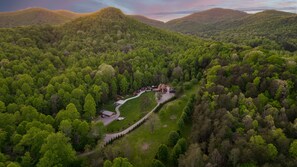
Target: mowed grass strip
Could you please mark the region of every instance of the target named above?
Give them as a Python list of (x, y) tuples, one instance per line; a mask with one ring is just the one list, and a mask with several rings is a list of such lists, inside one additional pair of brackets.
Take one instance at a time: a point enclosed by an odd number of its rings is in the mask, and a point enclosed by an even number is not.
[[(197, 92), (198, 85), (184, 92), (184, 95), (177, 99), (164, 105), (158, 113), (154, 113), (144, 124), (130, 133), (109, 145), (105, 148), (105, 152), (114, 154), (112, 156), (118, 156), (127, 157), (134, 166), (140, 166), (147, 167), (151, 165), (152, 160), (153, 160), (158, 149), (161, 144), (167, 144), (168, 136), (170, 132), (178, 129), (177, 121), (182, 113), (183, 109), (186, 105), (190, 96)], [(186, 126), (185, 131), (182, 133), (184, 137), (187, 137), (191, 128), (190, 126)]]
[(139, 97), (135, 99), (133, 99), (127, 102), (122, 106), (120, 107), (121, 117), (125, 117), (125, 119), (121, 121), (115, 121), (111, 123), (111, 124), (107, 126), (107, 133), (110, 133), (119, 132), (127, 128), (139, 120), (154, 108), (157, 104), (156, 98), (154, 92), (148, 92), (143, 94)]

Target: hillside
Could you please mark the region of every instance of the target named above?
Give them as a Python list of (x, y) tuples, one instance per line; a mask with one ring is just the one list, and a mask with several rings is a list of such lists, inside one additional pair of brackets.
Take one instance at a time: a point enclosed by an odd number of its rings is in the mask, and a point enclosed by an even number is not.
[(19, 26), (38, 25), (50, 24), (52, 25), (64, 23), (68, 21), (72, 20), (83, 15), (79, 14), (68, 11), (61, 10), (55, 11), (50, 10), (41, 8), (28, 8), (30, 9), (26, 9), (14, 12), (4, 12), (0, 13), (0, 27), (15, 27)]
[(165, 23), (164, 22), (152, 19), (139, 15), (131, 15), (131, 17), (139, 21), (140, 22), (144, 23), (148, 25), (150, 25), (154, 27), (163, 28), (165, 27)]
[(52, 10), (53, 12), (58, 14), (62, 15), (71, 19), (73, 19), (83, 16), (89, 15), (91, 13), (76, 13), (71, 11), (65, 10)]
[(199, 36), (209, 37), (216, 40), (245, 44), (254, 47), (260, 46), (269, 49), (282, 49), (290, 51), (296, 51), (297, 49), (296, 32), (297, 34), (297, 16), (296, 14), (277, 11), (268, 10), (233, 21), (229, 22), (225, 22), (221, 24), (217, 24), (215, 28), (210, 28), (206, 31), (197, 32), (195, 33)]
[(269, 10), (254, 14), (249, 15), (245, 13), (233, 10), (219, 9), (214, 9), (198, 13), (179, 19), (171, 21), (166, 24), (167, 28), (176, 31), (196, 35), (203, 38), (248, 45), (254, 47), (260, 46), (269, 49), (273, 49), (293, 51), (297, 50), (296, 34), (297, 30), (296, 25), (297, 16), (296, 14), (272, 10)]
[[(6, 158), (0, 158), (0, 166), (7, 166), (16, 163), (22, 166), (79, 166), (86, 163), (91, 165), (92, 159), (88, 162), (78, 159), (76, 155), (94, 148), (103, 140), (105, 129), (101, 122), (95, 122), (91, 120), (99, 118), (100, 106), (114, 101), (118, 95), (124, 96), (129, 95), (145, 86), (155, 85), (172, 80), (182, 81), (186, 79), (190, 80), (199, 73), (199, 68), (194, 66), (197, 58), (193, 56), (184, 59), (180, 56), (184, 54), (186, 50), (197, 47), (206, 48), (197, 53), (209, 52), (208, 43), (189, 37), (157, 29), (139, 22), (123, 14), (120, 10), (113, 8), (107, 8), (87, 16), (82, 17), (58, 26), (31, 26), (0, 29), (0, 81), (1, 85), (0, 108), (0, 156)], [(103, 166), (103, 160), (108, 158), (101, 154), (96, 160), (97, 166)], [(173, 70), (181, 67), (186, 71), (185, 75), (176, 74), (172, 75)], [(178, 66), (178, 61), (191, 61), (185, 65)], [(11, 142), (12, 136), (18, 136), (18, 140)], [(22, 161), (26, 157), (29, 161)], [(51, 159), (54, 155), (57, 158)]]
[[(295, 167), (297, 163), (297, 108), (296, 104), (297, 88), (297, 53), (269, 50), (262, 47), (254, 48), (226, 43), (202, 40), (197, 38), (148, 26), (124, 14), (121, 10), (114, 8), (106, 8), (99, 11), (56, 26), (29, 26), (0, 29), (0, 166), (53, 166), (101, 166), (108, 167), (123, 164), (127, 166), (164, 166), (168, 167), (209, 166), (282, 166)], [(121, 139), (129, 143), (114, 142), (104, 148), (103, 144), (106, 128), (100, 120), (100, 112), (105, 105), (112, 112), (118, 96), (129, 97), (141, 88), (166, 82), (176, 90), (176, 99), (166, 104), (137, 129)], [(263, 17), (280, 18), (270, 24), (284, 24), (284, 29), (296, 23), (295, 15), (283, 17), (283, 13), (269, 11), (254, 15), (268, 23)], [(261, 31), (268, 30), (264, 23), (255, 23), (253, 16), (244, 16), (251, 20), (242, 30), (249, 29), (262, 24)], [(244, 24), (238, 21), (218, 24), (231, 30), (233, 23)], [(140, 110), (146, 109), (149, 99), (144, 98), (140, 102)], [(237, 32), (241, 40), (245, 40), (240, 32)], [(233, 38), (237, 40), (235, 32)]]
[[(195, 35), (202, 38), (225, 42), (229, 42), (237, 44), (242, 44), (254, 47), (262, 47), (268, 49), (295, 51), (297, 50), (296, 31), (297, 33), (297, 14), (273, 10), (269, 10), (254, 14), (248, 14), (240, 11), (216, 8), (201, 12), (195, 13), (186, 17), (177, 19), (167, 22), (163, 28), (187, 34)], [(152, 21), (145, 21), (142, 19), (138, 19), (139, 21), (157, 27), (161, 27), (158, 25), (151, 24)]]
[(244, 12), (228, 9), (227, 9), (216, 8), (208, 10), (192, 14), (188, 16), (170, 21), (166, 23), (166, 26), (170, 29), (177, 31), (188, 33), (192, 33), (193, 32), (198, 31), (209, 26), (211, 26), (217, 23), (234, 20), (247, 16), (248, 16), (248, 14)]

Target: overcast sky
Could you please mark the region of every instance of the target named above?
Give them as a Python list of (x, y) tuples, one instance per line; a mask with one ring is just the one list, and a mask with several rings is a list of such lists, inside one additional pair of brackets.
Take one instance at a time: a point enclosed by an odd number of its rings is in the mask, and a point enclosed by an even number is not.
[(212, 8), (218, 8), (216, 7), (235, 9), (250, 12), (252, 13), (268, 9), (273, 9), (292, 12), (297, 13), (297, 0), (0, 0), (0, 11), (2, 12), (13, 11), (33, 7), (41, 7), (51, 9), (63, 9), (70, 10), (76, 12), (93, 12), (105, 7), (112, 6), (120, 9), (127, 14), (135, 14), (144, 15), (148, 17), (164, 21), (179, 17), (182, 17), (191, 13)]

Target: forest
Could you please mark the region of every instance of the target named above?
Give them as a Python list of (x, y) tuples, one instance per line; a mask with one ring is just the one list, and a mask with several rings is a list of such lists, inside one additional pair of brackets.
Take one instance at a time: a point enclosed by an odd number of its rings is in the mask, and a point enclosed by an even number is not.
[[(0, 29), (0, 161), (0, 167), (59, 166), (90, 166), (89, 161), (78, 156), (78, 155), (102, 144), (106, 129), (102, 123), (93, 123), (93, 119), (99, 116), (98, 110), (104, 104), (116, 99), (118, 95), (128, 95), (142, 87), (164, 83), (169, 83), (175, 87), (178, 95), (182, 95), (189, 84), (195, 83), (200, 89), (189, 99), (181, 117), (177, 121), (180, 131), (168, 133), (168, 142), (161, 145), (151, 165), (155, 167), (172, 166), (192, 167), (209, 166), (240, 166), (244, 167), (263, 166), (297, 166), (297, 108), (296, 104), (297, 76), (297, 53), (283, 50), (274, 50), (263, 47), (255, 47), (203, 40), (198, 38), (155, 28), (137, 21), (114, 8), (107, 8), (97, 12), (60, 25), (42, 25)], [(133, 166), (126, 157), (110, 159), (103, 154), (96, 159), (104, 161), (103, 167)], [(192, 124), (191, 132), (187, 140), (179, 135), (184, 130), (186, 124)]]
[(285, 50), (293, 52), (297, 51), (296, 38), (296, 23), (297, 17), (296, 13), (273, 10), (266, 10), (253, 14), (247, 13), (239, 10), (219, 8), (214, 8), (208, 10), (197, 12), (181, 18), (171, 20), (165, 23), (160, 23), (152, 19), (137, 17), (133, 17), (141, 22), (142, 22), (158, 28), (166, 29), (191, 35), (208, 40), (213, 40), (249, 46), (263, 48), (267, 50)]

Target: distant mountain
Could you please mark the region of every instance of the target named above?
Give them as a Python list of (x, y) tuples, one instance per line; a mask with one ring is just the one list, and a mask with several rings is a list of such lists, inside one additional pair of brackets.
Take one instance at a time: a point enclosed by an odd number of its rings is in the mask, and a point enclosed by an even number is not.
[(207, 39), (225, 42), (228, 42), (247, 45), (253, 47), (263, 47), (267, 49), (272, 49), (293, 51), (297, 51), (297, 14), (273, 10), (268, 10), (254, 14), (248, 14), (244, 12), (235, 10), (216, 8), (192, 14), (182, 18), (171, 20), (164, 25), (150, 19), (143, 19), (146, 17), (139, 17), (137, 20), (146, 24), (160, 28), (165, 28), (170, 30), (193, 35)]
[(192, 14), (188, 16), (170, 21), (166, 23), (166, 26), (170, 29), (177, 31), (189, 33), (191, 33), (200, 29), (202, 29), (211, 25), (222, 22), (234, 20), (247, 16), (248, 16), (248, 14), (244, 12), (235, 10), (218, 8), (208, 10)]
[(40, 8), (30, 8), (28, 9), (22, 10), (14, 12), (4, 12), (0, 13), (0, 27), (14, 27), (21, 26), (34, 25), (38, 25), (51, 24), (52, 25), (64, 23), (84, 15), (85, 14), (80, 14), (68, 11), (62, 10), (53, 11), (51, 10)]
[(65, 10), (54, 10), (53, 12), (57, 13), (66, 17), (73, 19), (83, 16), (90, 14), (91, 13), (76, 13), (71, 11)]
[(216, 8), (190, 15), (183, 18), (173, 20), (166, 23), (166, 28), (175, 31), (198, 36), (204, 38), (216, 40), (225, 42), (229, 42), (248, 45), (254, 47), (260, 46), (269, 49), (284, 49), (290, 51), (297, 51), (297, 15), (293, 13), (290, 13), (273, 10), (269, 10), (254, 14), (249, 14), (239, 11), (227, 9), (222, 9)]
[[(64, 48), (69, 51), (80, 51), (90, 47), (91, 45), (95, 53), (101, 52), (112, 51), (119, 51), (126, 52), (133, 48), (140, 47), (148, 47), (154, 45), (163, 48), (178, 48), (178, 46), (188, 43), (188, 40), (184, 42), (178, 33), (176, 33), (165, 31), (159, 29), (140, 22), (130, 16), (123, 14), (120, 10), (115, 8), (109, 7), (96, 12), (84, 17), (82, 17), (66, 23), (61, 26), (57, 27), (56, 33), (59, 33), (55, 36), (62, 38), (58, 39), (61, 46), (58, 48)], [(174, 39), (181, 42), (178, 43), (171, 41)]]
[(148, 18), (144, 16), (138, 15), (131, 15), (129, 16), (143, 23), (156, 27), (160, 28), (164, 28), (166, 24), (164, 22)]
[(246, 16), (236, 20), (226, 21), (218, 23), (208, 26), (204, 29), (200, 29), (195, 31), (191, 31), (190, 33), (197, 35), (201, 37), (228, 42), (239, 43), (249, 45), (253, 47), (262, 46), (268, 49), (283, 49), (291, 51), (297, 51), (297, 15), (292, 13), (283, 12), (272, 10), (268, 10), (255, 14)]

